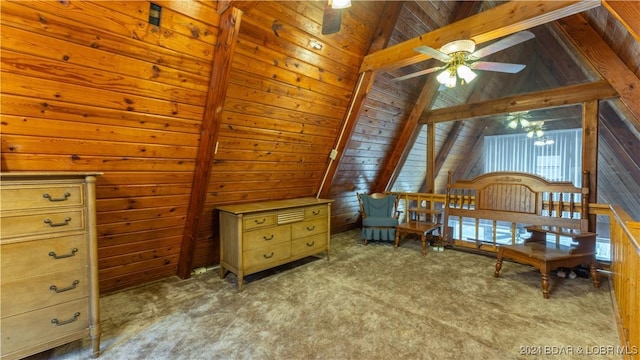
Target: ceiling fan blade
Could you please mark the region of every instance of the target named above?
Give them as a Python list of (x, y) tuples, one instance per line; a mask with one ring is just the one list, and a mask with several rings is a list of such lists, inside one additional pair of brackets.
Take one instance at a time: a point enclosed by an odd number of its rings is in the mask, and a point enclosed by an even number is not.
[(397, 77), (391, 80), (392, 82), (396, 82), (404, 80), (423, 75), (437, 71), (438, 70), (446, 68), (444, 66), (442, 67), (435, 67), (422, 70), (412, 73), (403, 76)]
[(480, 62), (475, 62), (469, 65), (471, 69), (490, 71), (509, 73), (516, 73), (524, 69), (527, 65), (520, 64), (502, 63), (494, 62), (490, 62), (478, 61)]
[(502, 50), (520, 43), (526, 41), (535, 37), (535, 35), (529, 31), (522, 31), (511, 35), (478, 50), (469, 55), (469, 59), (478, 59)]
[(447, 62), (451, 59), (449, 55), (440, 51), (424, 45), (414, 48), (414, 50), (423, 54), (428, 55), (443, 62)]

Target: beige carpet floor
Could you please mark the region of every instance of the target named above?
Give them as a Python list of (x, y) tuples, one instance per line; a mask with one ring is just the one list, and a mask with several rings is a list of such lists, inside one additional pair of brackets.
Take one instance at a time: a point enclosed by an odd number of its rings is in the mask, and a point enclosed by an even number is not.
[[(443, 253), (429, 250), (426, 257), (421, 256), (419, 241), (405, 240), (397, 252), (390, 243), (371, 243), (366, 247), (359, 241), (357, 230), (332, 236), (331, 260), (310, 258), (290, 266), (249, 276), (242, 292), (237, 292), (235, 275), (230, 274), (222, 281), (215, 270), (186, 280), (171, 278), (101, 297), (102, 342), (100, 359), (466, 359), (532, 359), (544, 357), (533, 353), (547, 353), (552, 359), (622, 359), (613, 352), (619, 343), (608, 279), (603, 275), (601, 288), (595, 289), (589, 279), (579, 278), (572, 280), (552, 277), (551, 298), (546, 300), (541, 295), (539, 272), (531, 267), (505, 261), (499, 280), (493, 277), (495, 258), (447, 249)], [(90, 341), (77, 341), (31, 357), (31, 359), (90, 359)]]

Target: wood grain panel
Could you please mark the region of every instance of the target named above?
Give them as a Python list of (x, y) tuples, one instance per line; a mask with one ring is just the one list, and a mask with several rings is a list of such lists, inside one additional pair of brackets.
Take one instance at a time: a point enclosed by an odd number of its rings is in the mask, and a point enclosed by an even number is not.
[(6, 1), (2, 5), (1, 50), (3, 89), (1, 96), (2, 130), (2, 171), (35, 170), (60, 171), (85, 169), (105, 173), (97, 181), (97, 220), (100, 231), (99, 241), (100, 281), (103, 293), (175, 274), (193, 178), (196, 155), (219, 23), (214, 5), (203, 2), (180, 2), (162, 1), (163, 15), (160, 27), (147, 24), (149, 1), (116, 1), (32, 2)]
[[(172, 50), (141, 41), (137, 39), (129, 33), (118, 34), (112, 30), (103, 30), (95, 25), (93, 21), (86, 23), (81, 22), (82, 13), (78, 14), (71, 12), (59, 12), (45, 5), (45, 9), (41, 8), (44, 2), (28, 2), (29, 7), (21, 6), (28, 3), (21, 1), (8, 1), (3, 3), (2, 11), (3, 23), (9, 23), (14, 27), (42, 34), (57, 39), (61, 39), (110, 53), (116, 53), (152, 63), (160, 63), (166, 66), (204, 76), (208, 76), (210, 60), (197, 58), (190, 54), (176, 52)], [(47, 13), (43, 11), (48, 9), (53, 12)], [(125, 6), (128, 2), (119, 2)], [(137, 1), (137, 5), (146, 3)]]

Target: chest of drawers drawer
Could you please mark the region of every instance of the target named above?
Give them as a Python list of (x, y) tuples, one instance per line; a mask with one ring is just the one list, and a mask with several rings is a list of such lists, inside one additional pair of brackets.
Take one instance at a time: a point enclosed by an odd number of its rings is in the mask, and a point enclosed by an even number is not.
[(25, 313), (2, 319), (1, 328), (2, 335), (1, 346), (3, 353), (9, 353), (21, 349), (76, 333), (82, 332), (84, 336), (88, 335), (89, 319), (89, 303), (86, 298), (77, 300)]
[(70, 236), (61, 236), (35, 241), (28, 241), (6, 244), (2, 245), (2, 251), (0, 255), (1, 262), (0, 266), (1, 270), (2, 281), (13, 281), (49, 273), (58, 272), (65, 269), (81, 269), (87, 266), (88, 256), (88, 250), (85, 234), (77, 234)]
[(292, 243), (292, 249), (291, 251), (293, 256), (299, 256), (305, 254), (313, 254), (324, 250), (327, 246), (327, 237), (326, 233), (321, 233), (304, 238), (293, 240)]
[(291, 242), (286, 243), (278, 244), (253, 250), (243, 252), (243, 258), (245, 269), (249, 272), (253, 272), (258, 269), (263, 269), (270, 268), (272, 264), (276, 264), (285, 259), (291, 258)]
[(57, 208), (67, 206), (81, 206), (84, 204), (83, 189), (82, 184), (45, 184), (41, 185), (5, 186), (2, 191), (2, 197), (0, 200), (2, 211), (26, 209)]
[(274, 226), (263, 228), (258, 228), (258, 229), (245, 232), (243, 238), (243, 251), (247, 251), (285, 242), (290, 242), (291, 238), (291, 225), (281, 225), (279, 226)]
[(296, 239), (305, 237), (310, 236), (321, 233), (327, 233), (327, 219), (318, 218), (317, 219), (309, 220), (292, 224), (292, 239)]
[(3, 239), (20, 236), (47, 234), (78, 230), (83, 230), (85, 221), (83, 208), (78, 207), (59, 210), (51, 210), (44, 212), (39, 212), (28, 214), (8, 214), (1, 216), (1, 226), (0, 233)]
[(45, 307), (58, 304), (69, 301), (87, 297), (89, 293), (86, 268), (65, 270), (60, 272), (47, 274), (30, 278), (26, 281), (14, 280), (16, 281), (4, 281), (4, 275), (0, 288), (1, 294), (11, 294), (3, 299), (0, 310), (3, 318)]

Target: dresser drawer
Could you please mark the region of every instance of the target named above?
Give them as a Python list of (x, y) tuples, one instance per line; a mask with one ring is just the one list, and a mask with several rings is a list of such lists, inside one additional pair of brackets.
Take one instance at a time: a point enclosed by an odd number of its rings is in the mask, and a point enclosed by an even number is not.
[(248, 230), (263, 227), (274, 225), (276, 224), (276, 213), (266, 213), (262, 214), (249, 216), (244, 217), (243, 224), (243, 229)]
[(3, 318), (49, 306), (87, 297), (89, 293), (87, 269), (72, 269), (57, 273), (53, 273), (15, 281), (5, 281), (4, 274), (0, 287), (0, 294), (10, 294), (10, 296), (2, 296), (0, 308), (0, 313)]
[(292, 256), (296, 257), (298, 255), (306, 253), (314, 254), (327, 249), (327, 233), (322, 233), (314, 235), (304, 238), (292, 241)]
[(38, 344), (46, 343), (46, 342), (87, 329), (88, 335), (89, 319), (89, 303), (87, 298), (77, 300), (2, 319), (1, 322), (1, 346), (3, 355)]
[(244, 252), (242, 256), (245, 267), (245, 269), (249, 272), (257, 268), (266, 268), (271, 266), (271, 264), (279, 262), (290, 257), (291, 253), (291, 242), (287, 242), (281, 244)]
[(304, 215), (306, 220), (320, 218), (324, 218), (326, 221), (328, 210), (326, 205), (322, 205), (324, 206), (320, 206), (305, 208), (305, 215)]
[(0, 265), (2, 282), (11, 281), (57, 272), (64, 270), (79, 269), (86, 267), (88, 260), (87, 242), (85, 234), (70, 236), (63, 236), (41, 240), (33, 241), (27, 241), (2, 245), (0, 256)]
[(290, 241), (291, 239), (291, 229), (290, 225), (282, 225), (280, 226), (274, 226), (266, 228), (260, 228), (256, 230), (248, 231), (243, 234), (243, 250), (245, 251), (252, 250), (272, 245)]
[(296, 239), (306, 237), (320, 233), (327, 233), (327, 222), (326, 218), (324, 219), (318, 219), (305, 221), (292, 224), (292, 239)]
[(1, 223), (0, 233), (3, 238), (30, 235), (36, 235), (78, 230), (84, 229), (84, 212), (83, 208), (74, 208), (58, 211), (49, 211), (36, 214), (20, 215), (13, 215), (4, 216), (0, 219)]
[(1, 207), (3, 211), (9, 210), (32, 209), (68, 206), (81, 206), (83, 203), (83, 188), (82, 184), (49, 184), (45, 185), (25, 185), (17, 186), (7, 185), (2, 187), (2, 196), (0, 200)]

